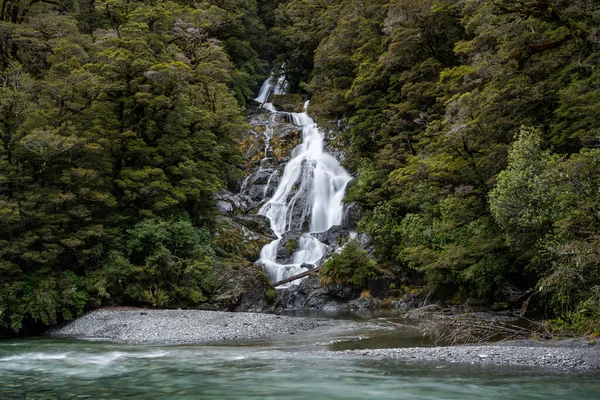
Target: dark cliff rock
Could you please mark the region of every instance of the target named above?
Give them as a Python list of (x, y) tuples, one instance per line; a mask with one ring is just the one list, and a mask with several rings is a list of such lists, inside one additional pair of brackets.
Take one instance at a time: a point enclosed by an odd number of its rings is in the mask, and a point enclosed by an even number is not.
[(218, 293), (213, 304), (216, 310), (234, 311), (241, 312), (268, 312), (273, 311), (276, 298), (269, 294), (273, 289), (270, 281), (260, 267), (240, 257), (232, 257), (221, 261), (217, 269), (218, 279), (217, 278)]
[(318, 276), (314, 275), (306, 278), (299, 285), (295, 285), (281, 291), (280, 294), (280, 306), (285, 309), (301, 309), (324, 310), (338, 310), (350, 308), (349, 301), (356, 299), (360, 296), (360, 289), (342, 285), (331, 285), (322, 287)]
[(323, 243), (329, 246), (337, 248), (343, 245), (347, 240), (350, 234), (349, 230), (341, 226), (335, 225), (330, 228), (326, 232), (312, 233), (312, 237), (313, 236)]
[(304, 100), (300, 94), (279, 94), (281, 95), (272, 94), (270, 100), (275, 107), (278, 111), (291, 112), (302, 112), (304, 108)]
[(342, 222), (343, 227), (349, 230), (356, 230), (358, 222), (360, 218), (360, 206), (355, 202), (351, 202), (344, 204)]

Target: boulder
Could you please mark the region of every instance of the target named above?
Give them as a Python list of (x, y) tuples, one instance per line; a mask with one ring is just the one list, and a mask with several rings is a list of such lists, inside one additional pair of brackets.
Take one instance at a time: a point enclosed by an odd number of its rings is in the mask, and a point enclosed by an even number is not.
[(280, 306), (285, 309), (301, 309), (324, 310), (337, 310), (348, 309), (350, 301), (359, 297), (361, 290), (343, 285), (332, 285), (321, 287), (319, 276), (311, 275), (305, 279), (298, 285), (294, 285), (280, 291)]
[(283, 234), (278, 244), (277, 251), (277, 262), (283, 264), (291, 264), (293, 261), (293, 255), (298, 247), (298, 243), (299, 239), (302, 234), (301, 232), (289, 231)]
[(247, 213), (252, 207), (252, 201), (247, 195), (238, 193), (239, 194), (234, 194), (227, 190), (221, 190), (215, 195), (217, 202), (217, 207), (220, 213), (224, 215), (230, 215), (242, 213)]
[(270, 224), (270, 220), (266, 217), (262, 215), (254, 214), (248, 214), (246, 215), (238, 215), (233, 218), (234, 221), (247, 228), (252, 231), (271, 238), (275, 239), (277, 237), (272, 230)]
[(276, 110), (280, 111), (289, 112), (302, 112), (304, 108), (304, 100), (300, 94), (273, 94), (270, 98), (271, 103), (275, 106)]
[(346, 242), (349, 236), (349, 232), (347, 228), (337, 225), (331, 226), (331, 228), (324, 232), (314, 233), (310, 234), (323, 243), (329, 246), (336, 248), (340, 247), (344, 242)]
[(217, 270), (217, 295), (215, 296), (213, 304), (215, 309), (219, 310), (241, 312), (268, 312), (273, 311), (277, 298), (270, 293), (275, 294), (270, 282), (268, 278), (261, 268), (243, 259), (234, 257), (222, 260), (218, 263)]
[(227, 216), (233, 214), (234, 209), (232, 203), (225, 201), (221, 200), (217, 200), (217, 208), (220, 213)]

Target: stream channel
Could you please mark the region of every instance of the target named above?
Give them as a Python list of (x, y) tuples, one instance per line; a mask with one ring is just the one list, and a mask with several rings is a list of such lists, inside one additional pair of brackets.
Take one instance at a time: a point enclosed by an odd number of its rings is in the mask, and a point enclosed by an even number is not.
[(347, 356), (326, 351), (368, 347), (413, 346), (432, 345), (409, 326), (391, 336), (385, 329), (373, 329), (383, 321), (368, 314), (367, 318), (354, 318), (356, 331), (305, 332), (279, 339), (225, 342), (193, 345), (149, 346), (66, 339), (41, 338), (22, 340), (8, 340), (0, 342), (0, 399), (257, 399), (538, 399), (600, 399), (600, 380), (597, 373), (566, 372), (543, 369), (451, 364), (441, 362), (431, 363)]

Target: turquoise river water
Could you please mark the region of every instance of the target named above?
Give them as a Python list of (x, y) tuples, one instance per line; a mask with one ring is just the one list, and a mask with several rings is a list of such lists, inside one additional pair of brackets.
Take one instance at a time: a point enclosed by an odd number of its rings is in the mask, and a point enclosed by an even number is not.
[[(42, 338), (38, 339), (0, 341), (0, 399), (263, 399), (553, 399), (600, 399), (600, 376), (596, 373), (579, 373), (517, 368), (506, 368), (434, 363), (429, 364), (333, 355), (326, 352), (307, 351), (306, 345), (291, 344), (287, 342), (253, 342), (211, 345), (157, 346), (143, 346), (84, 341)], [(316, 349), (334, 348), (329, 343)]]

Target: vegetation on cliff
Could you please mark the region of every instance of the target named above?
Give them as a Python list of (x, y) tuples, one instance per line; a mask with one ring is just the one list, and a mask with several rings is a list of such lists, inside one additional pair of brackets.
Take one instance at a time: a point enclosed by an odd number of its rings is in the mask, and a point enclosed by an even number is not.
[(273, 30), (284, 47), (280, 57), (293, 84), (311, 94), (310, 112), (337, 132), (337, 145), (346, 151), (345, 165), (358, 176), (346, 199), (359, 203), (364, 213), (359, 227), (372, 236), (380, 263), (395, 271), (421, 271), (427, 283), (438, 295), (457, 302), (472, 296), (489, 301), (507, 299), (519, 303), (531, 299), (570, 322), (584, 321), (583, 330), (599, 330), (600, 300), (600, 244), (599, 191), (600, 63), (600, 6), (593, 0), (562, 1), (402, 0), (357, 1), (353, 0), (292, 0), (283, 2), (275, 12), (277, 23)]
[(233, 2), (76, 0), (54, 1), (12, 1), (0, 1), (0, 326), (18, 331), (28, 322), (50, 324), (101, 304), (124, 304), (169, 307), (197, 305), (212, 296), (215, 286), (215, 253), (210, 242), (216, 214), (214, 192), (240, 180), (242, 156), (237, 143), (246, 126), (244, 107), (265, 71), (259, 53), (264, 51), (264, 29), (255, 1)]
[[(239, 184), (245, 160), (238, 144), (247, 127), (244, 109), (269, 65), (283, 66), (293, 92), (311, 96), (310, 114), (334, 132), (329, 143), (345, 151), (345, 165), (357, 176), (346, 198), (363, 209), (359, 229), (372, 237), (378, 267), (355, 245), (330, 260), (322, 274), (325, 281), (352, 283), (362, 287), (378, 268), (404, 278), (397, 286), (426, 283), (434, 296), (459, 303), (467, 298), (543, 305), (563, 326), (576, 325), (583, 331), (600, 331), (600, 11), (596, 0), (509, 1), (457, 0), (207, 0), (71, 0), (49, 1), (0, 0), (0, 326), (18, 331), (29, 322), (51, 324), (103, 304), (194, 306), (212, 299), (222, 280), (234, 279), (227, 266), (250, 266), (261, 242), (241, 243), (240, 233), (217, 217), (215, 192)], [(300, 103), (301, 95), (279, 97), (281, 108), (293, 109)]]

